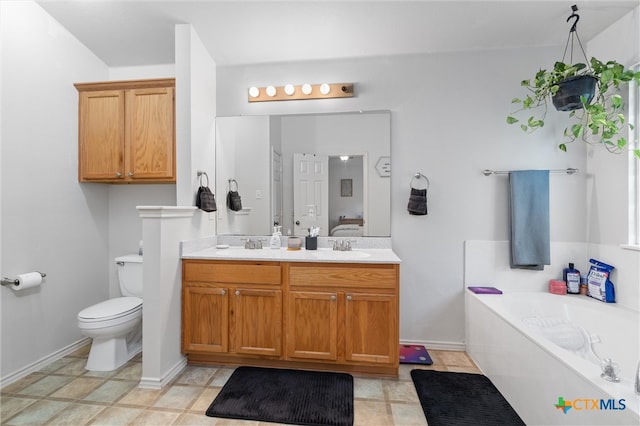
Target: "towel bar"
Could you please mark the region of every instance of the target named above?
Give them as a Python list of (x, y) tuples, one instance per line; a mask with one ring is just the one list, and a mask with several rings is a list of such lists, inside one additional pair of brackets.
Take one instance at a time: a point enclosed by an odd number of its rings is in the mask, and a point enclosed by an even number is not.
[[(550, 173), (565, 173), (571, 175), (576, 173), (580, 170), (579, 169), (573, 168), (569, 168), (565, 169), (559, 169), (549, 170)], [(507, 174), (510, 172), (508, 171), (498, 171), (487, 169), (486, 169), (482, 171), (484, 175), (487, 176), (494, 174)]]

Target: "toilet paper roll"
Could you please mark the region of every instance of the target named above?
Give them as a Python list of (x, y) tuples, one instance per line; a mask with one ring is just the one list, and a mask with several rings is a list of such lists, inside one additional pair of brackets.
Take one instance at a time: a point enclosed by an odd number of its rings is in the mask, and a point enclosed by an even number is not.
[(42, 275), (38, 272), (28, 272), (30, 273), (20, 274), (17, 277), (17, 284), (14, 283), (11, 287), (14, 291), (20, 291), (26, 289), (35, 287), (40, 285), (42, 281)]

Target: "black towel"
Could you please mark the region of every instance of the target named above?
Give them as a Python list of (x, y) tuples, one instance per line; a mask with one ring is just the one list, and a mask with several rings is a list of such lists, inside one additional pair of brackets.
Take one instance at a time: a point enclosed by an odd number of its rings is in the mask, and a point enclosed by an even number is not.
[(416, 215), (427, 215), (427, 189), (419, 189), (411, 188), (410, 196), (407, 209), (409, 214)]

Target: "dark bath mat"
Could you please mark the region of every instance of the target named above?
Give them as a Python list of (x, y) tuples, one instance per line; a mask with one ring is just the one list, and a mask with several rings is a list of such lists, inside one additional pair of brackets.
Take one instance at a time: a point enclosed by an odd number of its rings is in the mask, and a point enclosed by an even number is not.
[(338, 373), (252, 367), (240, 367), (236, 369), (206, 412), (206, 416), (313, 426), (318, 425), (352, 426), (354, 421), (353, 402), (353, 378), (350, 374)]
[(411, 375), (428, 424), (429, 426), (472, 425), (513, 426), (525, 424), (518, 415), (486, 376), (477, 374), (446, 372), (427, 370), (412, 370)]

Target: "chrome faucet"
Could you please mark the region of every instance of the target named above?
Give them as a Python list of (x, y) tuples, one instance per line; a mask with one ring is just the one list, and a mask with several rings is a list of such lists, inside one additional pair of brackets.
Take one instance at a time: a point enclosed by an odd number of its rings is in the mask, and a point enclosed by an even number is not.
[(352, 250), (351, 241), (349, 240), (334, 240), (333, 243), (333, 250), (336, 251), (350, 251)]
[(618, 376), (619, 370), (619, 365), (613, 360), (609, 358), (605, 358), (601, 360), (601, 367), (602, 371), (601, 378), (608, 381), (617, 383), (621, 380)]
[(261, 249), (263, 248), (262, 244), (262, 240), (258, 239), (254, 241), (250, 238), (248, 238), (245, 243), (245, 249)]

